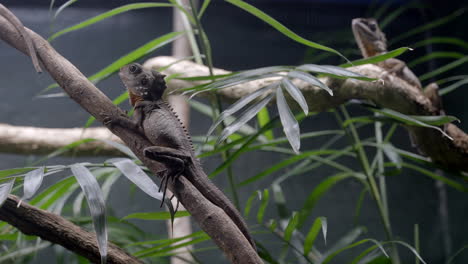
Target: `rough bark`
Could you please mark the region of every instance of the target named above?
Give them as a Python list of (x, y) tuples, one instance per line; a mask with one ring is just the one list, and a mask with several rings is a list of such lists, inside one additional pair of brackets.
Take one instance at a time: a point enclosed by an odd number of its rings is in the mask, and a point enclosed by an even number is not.
[[(335, 96), (331, 96), (324, 90), (299, 80), (294, 80), (295, 84), (300, 88), (309, 105), (310, 111), (324, 111), (338, 106), (352, 99), (363, 99), (372, 101), (379, 106), (392, 109), (408, 115), (438, 115), (438, 110), (424, 94), (421, 90), (392, 75), (385, 74), (383, 69), (374, 65), (355, 66), (347, 69), (372, 78), (386, 77), (384, 81), (368, 82), (351, 79), (344, 80), (325, 77), (319, 79), (333, 90)], [(449, 139), (437, 130), (419, 127), (407, 127), (412, 134), (419, 151), (431, 158), (434, 162), (452, 170), (468, 171), (468, 135), (453, 124), (447, 124), (446, 132), (453, 140)], [(234, 101), (267, 85), (278, 80), (278, 78), (267, 78), (261, 80), (257, 80), (223, 89), (217, 91), (227, 101)], [(168, 75), (178, 73), (182, 77), (205, 76), (209, 74), (208, 68), (189, 61), (184, 61), (173, 65), (163, 72)], [(200, 81), (195, 82), (173, 79), (167, 86), (172, 91), (204, 83)], [(176, 61), (174, 57), (162, 56), (151, 59), (151, 63), (156, 68), (168, 65)], [(215, 69), (214, 74), (226, 74), (231, 72), (221, 69)]]
[[(232, 263), (262, 263), (261, 259), (238, 228), (224, 212), (209, 201), (182, 175), (176, 183), (182, 185), (175, 190), (172, 183), (169, 187), (201, 227), (221, 249)], [(108, 114), (123, 115), (124, 111), (112, 104), (111, 100), (98, 89), (72, 64), (53, 49), (47, 41), (33, 31), (26, 29), (33, 39), (41, 62), (52, 77), (69, 96), (83, 108), (101, 122)], [(119, 137), (154, 174), (163, 169), (163, 165), (146, 158), (143, 154), (143, 149), (152, 145), (147, 139), (131, 130), (123, 127), (116, 126), (108, 128)], [(0, 38), (10, 45), (28, 55), (26, 47), (19, 33), (4, 18), (0, 18)]]
[[(58, 244), (88, 259), (93, 263), (100, 263), (100, 255), (96, 235), (83, 229), (62, 217), (57, 215), (30, 205), (23, 201), (18, 208), (19, 198), (10, 194), (8, 198), (0, 209), (0, 220), (7, 222), (25, 234), (37, 236), (56, 244)], [(112, 264), (138, 264), (144, 263), (110, 242), (108, 248), (108, 254), (107, 263)]]

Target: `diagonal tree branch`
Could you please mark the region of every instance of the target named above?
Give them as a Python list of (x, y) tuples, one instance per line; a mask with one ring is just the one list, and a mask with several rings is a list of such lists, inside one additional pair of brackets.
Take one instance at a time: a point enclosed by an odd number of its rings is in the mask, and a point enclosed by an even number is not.
[[(25, 234), (37, 236), (49, 241), (60, 245), (80, 255), (85, 257), (93, 263), (100, 263), (100, 255), (96, 235), (83, 229), (62, 217), (44, 210), (37, 208), (23, 201), (19, 207), (19, 198), (10, 194), (8, 198), (0, 208), (0, 220), (7, 222)], [(108, 250), (108, 256), (107, 260), (109, 264), (137, 264), (144, 263), (112, 243), (109, 243)]]
[[(175, 184), (169, 187), (201, 227), (223, 251), (232, 263), (262, 263), (260, 258), (245, 237), (224, 211), (207, 200), (185, 177), (181, 176)], [(102, 122), (106, 114), (124, 115), (123, 111), (114, 105), (111, 100), (98, 89), (72, 64), (53, 49), (47, 41), (31, 30), (26, 29), (35, 44), (39, 58), (45, 68), (66, 93), (99, 121)], [(147, 139), (129, 129), (116, 126), (109, 129), (123, 141), (154, 174), (163, 169), (163, 165), (143, 157), (143, 149), (152, 145)], [(20, 35), (4, 18), (0, 17), (0, 38), (27, 55), (26, 46)]]

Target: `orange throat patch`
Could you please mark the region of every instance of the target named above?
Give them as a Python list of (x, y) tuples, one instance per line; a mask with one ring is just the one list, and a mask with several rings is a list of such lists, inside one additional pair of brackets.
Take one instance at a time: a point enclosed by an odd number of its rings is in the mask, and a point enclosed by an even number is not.
[(129, 91), (129, 99), (132, 106), (135, 106), (137, 102), (143, 101), (143, 98), (139, 96), (134, 94)]

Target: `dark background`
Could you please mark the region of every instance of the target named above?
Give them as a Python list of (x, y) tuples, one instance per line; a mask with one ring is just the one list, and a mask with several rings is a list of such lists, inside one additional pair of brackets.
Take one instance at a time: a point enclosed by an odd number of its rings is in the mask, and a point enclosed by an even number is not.
[[(202, 21), (211, 42), (215, 67), (231, 70), (239, 70), (272, 65), (295, 65), (305, 62), (316, 53), (289, 39), (251, 15), (229, 4), (214, 0)], [(170, 32), (172, 27), (172, 10), (168, 8), (153, 8), (124, 13), (87, 28), (64, 35), (53, 41), (53, 47), (88, 76), (98, 71), (123, 55), (160, 35)], [(16, 125), (67, 128), (83, 126), (89, 115), (69, 98), (40, 99), (35, 96), (52, 82), (48, 74), (36, 75), (29, 58), (0, 41), (0, 122)], [(271, 1), (249, 1), (303, 37), (332, 47), (341, 51), (352, 49), (349, 59), (356, 59), (360, 57), (351, 34), (350, 26), (352, 18), (364, 16), (368, 12), (369, 1)], [(388, 178), (388, 191), (391, 220), (395, 237), (412, 244), (414, 223), (420, 225), (421, 253), (427, 263), (443, 263), (440, 222), (437, 214), (439, 205), (433, 181), (412, 171), (404, 171), (400, 175)], [(50, 1), (1, 1), (4, 5), (11, 9), (25, 25), (46, 38), (52, 33), (130, 1), (89, 1), (79, 1), (64, 11), (52, 25), (48, 8)], [(351, 179), (337, 185), (321, 199), (314, 211), (313, 219), (318, 216), (327, 216), (329, 229), (327, 241), (330, 245), (352, 228), (355, 206), (362, 185)], [(434, 19), (451, 13), (462, 5), (461, 1), (440, 2), (436, 1), (424, 1), (430, 8), (424, 11), (413, 9), (405, 13), (385, 29), (388, 39)], [(159, 204), (138, 190), (132, 195), (126, 180), (122, 178), (116, 183), (107, 203), (117, 218), (134, 212), (159, 210)], [(450, 227), (453, 253), (468, 242), (468, 206), (466, 195), (448, 188)], [(295, 177), (282, 185), (289, 208), (293, 210), (299, 209), (310, 190), (326, 177), (333, 174), (332, 169), (322, 168), (300, 177)], [(246, 155), (235, 163), (235, 175), (239, 181), (252, 176), (284, 157), (262, 153), (253, 153)], [(359, 222), (369, 230), (361, 238), (385, 239), (377, 209), (367, 196)], [(443, 98), (448, 113), (464, 120), (468, 119), (468, 112), (465, 105), (466, 87), (462, 87)], [(300, 127), (302, 132), (338, 128), (333, 116), (327, 112), (304, 120)], [(430, 32), (435, 36), (452, 36), (467, 40), (466, 29), (468, 23), (465, 15), (451, 23)], [(0, 154), (0, 169), (21, 167), (41, 157)], [(123, 87), (115, 75), (97, 84), (99, 88), (113, 99), (123, 91)], [(211, 124), (209, 118), (193, 111), (191, 129), (192, 135), (203, 135)], [(155, 235), (155, 239), (165, 236), (166, 225), (162, 223), (140, 221), (136, 223)], [(268, 188), (271, 177), (240, 190), (242, 205), (253, 190)], [(69, 164), (82, 161), (102, 162), (104, 158), (58, 158), (48, 162), (52, 164)], [(199, 254), (205, 263), (225, 263), (224, 259), (216, 251)], [(34, 263), (55, 263), (54, 250), (46, 250), (38, 255)], [(400, 128), (395, 137), (395, 145), (410, 149), (406, 132)], [(254, 235), (257, 239), (272, 248), (279, 247), (278, 241), (267, 243), (271, 237), (264, 235)], [(202, 160), (208, 173), (220, 163), (219, 159)], [(401, 58), (408, 61), (424, 54), (427, 50), (419, 49)], [(316, 148), (322, 142), (318, 140), (303, 142), (302, 150)], [(215, 182), (229, 194), (225, 175), (216, 177)], [(424, 34), (420, 34), (390, 49), (408, 45), (424, 38)], [(400, 248), (405, 263), (413, 262), (414, 258), (406, 249)], [(431, 70), (430, 66), (425, 64), (413, 70), (419, 75)], [(155, 52), (151, 56), (170, 55), (169, 46)], [(333, 56), (325, 63), (334, 64), (344, 63), (340, 58)], [(467, 253), (457, 259), (454, 263), (468, 263)], [(465, 65), (450, 75), (464, 74), (468, 70)], [(270, 205), (268, 217), (277, 217), (274, 207)], [(406, 1), (395, 1), (390, 11), (399, 7)], [(333, 263), (343, 263), (348, 256), (344, 254)], [(434, 61), (432, 67), (437, 67), (449, 61)], [(468, 132), (467, 122), (461, 122), (460, 127)], [(351, 108), (353, 112), (362, 114), (362, 110)], [(58, 178), (48, 180), (45, 184), (55, 182)], [(435, 48), (450, 50), (451, 46)], [(64, 1), (55, 1), (58, 7)], [(279, 129), (275, 135), (282, 135)], [(326, 248), (319, 243), (319, 249)]]

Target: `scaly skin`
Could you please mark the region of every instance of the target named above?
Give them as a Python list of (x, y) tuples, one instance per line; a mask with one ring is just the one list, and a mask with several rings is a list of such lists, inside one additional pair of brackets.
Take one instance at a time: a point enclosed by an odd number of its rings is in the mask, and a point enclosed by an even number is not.
[(210, 201), (224, 211), (237, 226), (251, 244), (254, 249), (256, 248), (253, 238), (249, 234), (247, 226), (240, 214), (230, 201), (208, 178), (195, 155), (190, 137), (182, 124), (172, 109), (162, 98), (166, 86), (163, 75), (155, 71), (144, 68), (139, 64), (134, 63), (121, 68), (119, 74), (129, 93), (130, 101), (135, 111), (132, 119), (123, 116), (106, 118), (105, 122), (112, 125), (119, 125), (137, 131), (146, 137), (154, 146), (144, 149), (144, 155), (149, 158), (162, 163), (166, 165), (166, 171), (163, 172), (161, 185), (165, 190), (169, 179), (176, 180), (178, 176), (183, 175)]
[[(387, 52), (387, 41), (384, 33), (380, 29), (376, 20), (372, 18), (357, 18), (352, 20), (352, 30), (356, 41), (363, 56), (366, 58), (382, 54)], [(403, 61), (393, 58), (378, 63), (378, 65), (386, 70), (390, 73), (394, 73), (398, 77), (402, 79), (408, 83), (421, 89), (422, 87), (420, 82), (416, 75), (409, 69)]]

